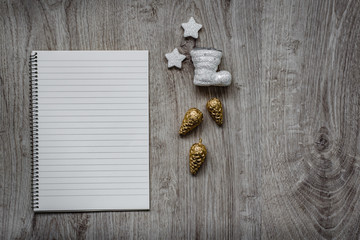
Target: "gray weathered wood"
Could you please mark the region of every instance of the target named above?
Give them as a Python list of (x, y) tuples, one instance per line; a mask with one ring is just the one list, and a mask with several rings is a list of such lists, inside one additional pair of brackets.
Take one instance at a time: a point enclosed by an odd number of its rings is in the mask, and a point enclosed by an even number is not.
[[(140, 239), (240, 239), (358, 239), (360, 235), (360, 178), (359, 174), (360, 134), (360, 1), (283, 1), (279, 0), (217, 1), (91, 1), (1, 1), (0, 6), (0, 67), (0, 144), (1, 208), (0, 225), (1, 239), (86, 239)], [(151, 212), (65, 213), (32, 214), (31, 206), (30, 181), (29, 102), (28, 55), (34, 50), (97, 50), (150, 49), (151, 155)], [(199, 88), (192, 85), (193, 67), (189, 59), (185, 60), (182, 70), (167, 69), (164, 54), (176, 47), (185, 54), (196, 44), (191, 39), (183, 39), (180, 24), (187, 21), (191, 15), (203, 25), (196, 46), (220, 48), (225, 52), (220, 68), (232, 72), (234, 81), (230, 88)], [(208, 149), (208, 159), (196, 178), (189, 174), (187, 159), (189, 148), (200, 136)], [(184, 113), (191, 107), (197, 107), (204, 111), (205, 117), (203, 124), (190, 135), (180, 138), (177, 133)], [(219, 129), (206, 112), (205, 103), (212, 97), (219, 97), (223, 102), (225, 113), (224, 125)]]

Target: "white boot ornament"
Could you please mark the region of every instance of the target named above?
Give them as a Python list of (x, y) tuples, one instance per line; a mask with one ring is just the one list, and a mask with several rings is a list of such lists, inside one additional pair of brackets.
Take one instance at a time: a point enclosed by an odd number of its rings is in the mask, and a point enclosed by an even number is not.
[(194, 84), (198, 86), (229, 86), (231, 83), (231, 76), (230, 72), (226, 71), (222, 71), (216, 72), (221, 61), (222, 55), (222, 51), (211, 48), (194, 48), (190, 53), (195, 69)]

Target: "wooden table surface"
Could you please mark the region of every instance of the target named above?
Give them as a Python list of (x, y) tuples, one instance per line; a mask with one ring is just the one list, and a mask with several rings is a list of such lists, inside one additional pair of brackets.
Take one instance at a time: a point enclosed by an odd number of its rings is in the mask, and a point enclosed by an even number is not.
[[(246, 1), (129, 1), (9, 1), (0, 2), (0, 108), (0, 182), (1, 184), (0, 239), (129, 239), (358, 239), (360, 235), (360, 43), (360, 0), (319, 1), (250, 0)], [(148, 49), (150, 53), (150, 119), (151, 135), (150, 146), (151, 210), (140, 212), (60, 213), (34, 214), (31, 208), (31, 178), (28, 58), (32, 50), (137, 50)], [(233, 78), (232, 86), (225, 88), (196, 88), (192, 83), (194, 69), (188, 54), (181, 70), (174, 69), (168, 70), (164, 54), (178, 47), (183, 54), (195, 46), (212, 47), (223, 50), (223, 58), (219, 69), (231, 71)], [(190, 176), (188, 166), (188, 153), (190, 146), (200, 138), (207, 147), (209, 156), (197, 177)], [(180, 138), (177, 132), (184, 114), (189, 107), (197, 107), (205, 113), (204, 123), (190, 135)], [(206, 112), (205, 103), (212, 97), (219, 97), (223, 102), (225, 118), (223, 127), (217, 127)], [(181, 24), (192, 16), (203, 26), (196, 43), (191, 39), (184, 39)]]

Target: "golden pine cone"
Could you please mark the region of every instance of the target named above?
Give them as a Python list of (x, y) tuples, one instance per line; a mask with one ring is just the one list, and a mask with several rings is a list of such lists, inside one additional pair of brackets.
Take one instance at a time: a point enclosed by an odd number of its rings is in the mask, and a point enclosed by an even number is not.
[(206, 157), (207, 152), (206, 147), (202, 144), (202, 140), (200, 137), (199, 143), (197, 143), (193, 144), (190, 150), (189, 158), (190, 172), (195, 176), (201, 166), (204, 162)]
[(223, 123), (223, 110), (221, 101), (217, 98), (213, 98), (208, 101), (206, 106), (211, 116), (216, 123), (217, 125), (221, 126)]
[(186, 113), (182, 122), (179, 132), (180, 135), (185, 135), (198, 126), (199, 126), (203, 119), (203, 114), (199, 109), (195, 108), (190, 108)]

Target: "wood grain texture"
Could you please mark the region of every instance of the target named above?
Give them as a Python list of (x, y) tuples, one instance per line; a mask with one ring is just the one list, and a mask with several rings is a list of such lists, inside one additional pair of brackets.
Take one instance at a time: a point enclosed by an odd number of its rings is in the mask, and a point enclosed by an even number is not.
[[(0, 1), (0, 158), (1, 194), (0, 239), (262, 239), (360, 239), (360, 133), (360, 0), (317, 1), (254, 0), (240, 1), (169, 1), (164, 0), (110, 1)], [(144, 49), (150, 50), (151, 202), (151, 212), (112, 212), (61, 214), (33, 214), (31, 207), (30, 180), (30, 154), (28, 58), (32, 50), (131, 50)], [(188, 52), (195, 46), (222, 48), (224, 55), (220, 68), (233, 73), (233, 84), (227, 88), (200, 88), (192, 85), (193, 69)], [(188, 150), (201, 137), (208, 150), (207, 160), (195, 178), (190, 175), (188, 167)], [(184, 114), (189, 107), (197, 107), (205, 113), (204, 121), (192, 134), (181, 138), (177, 132)], [(224, 108), (224, 125), (220, 128), (211, 119), (204, 104), (212, 97), (221, 98)], [(187, 21), (191, 15), (203, 26), (198, 40), (184, 39), (180, 24)], [(176, 47), (187, 56), (182, 70), (167, 69), (165, 54)]]

